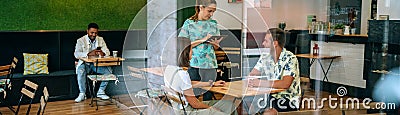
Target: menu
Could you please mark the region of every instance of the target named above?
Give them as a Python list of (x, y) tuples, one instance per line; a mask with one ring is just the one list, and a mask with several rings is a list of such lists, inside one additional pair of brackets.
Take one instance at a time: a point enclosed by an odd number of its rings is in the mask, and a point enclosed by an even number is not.
[(352, 28), (359, 28), (355, 30), (358, 34), (361, 26), (361, 7), (362, 1), (360, 0), (330, 0), (329, 17), (329, 21), (334, 25), (339, 24), (348, 25)]

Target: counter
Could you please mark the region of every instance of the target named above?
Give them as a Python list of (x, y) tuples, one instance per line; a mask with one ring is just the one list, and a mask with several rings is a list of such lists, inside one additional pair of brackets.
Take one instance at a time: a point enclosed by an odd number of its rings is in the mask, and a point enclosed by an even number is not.
[(349, 43), (358, 44), (364, 44), (368, 43), (368, 35), (358, 35), (360, 34), (352, 35), (335, 35), (319, 34), (310, 34), (311, 39), (314, 41), (318, 41), (333, 42)]
[[(309, 47), (311, 52), (313, 50), (314, 44), (318, 44), (319, 50), (320, 55), (341, 56), (342, 57), (334, 59), (327, 75), (329, 81), (323, 81), (324, 73), (321, 68), (320, 64), (314, 64), (310, 66), (309, 72), (309, 76), (313, 82), (312, 83), (315, 89), (321, 88), (319, 89), (333, 93), (336, 93), (336, 89), (341, 86), (345, 86), (349, 90), (347, 95), (358, 97), (364, 97), (362, 92), (365, 90), (367, 82), (364, 78), (364, 60), (365, 48), (368, 43), (368, 35), (328, 35), (314, 34), (310, 34), (311, 43)], [(321, 60), (322, 66), (327, 69), (331, 60)], [(301, 68), (305, 66), (300, 65)]]

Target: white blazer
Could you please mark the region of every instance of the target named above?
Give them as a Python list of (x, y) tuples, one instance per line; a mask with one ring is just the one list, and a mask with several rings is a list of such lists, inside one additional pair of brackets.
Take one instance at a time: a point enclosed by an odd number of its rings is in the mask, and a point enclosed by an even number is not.
[[(80, 58), (81, 57), (87, 57), (87, 55), (90, 51), (90, 40), (88, 36), (89, 35), (86, 35), (78, 39), (76, 44), (75, 49), (74, 55), (76, 59)], [(99, 36), (96, 36), (96, 47), (101, 47), (102, 52), (106, 53), (105, 54), (105, 56), (109, 56), (110, 54), (110, 52), (103, 38)], [(77, 65), (76, 68), (76, 72), (78, 72), (77, 68), (84, 62), (81, 60), (79, 60)]]

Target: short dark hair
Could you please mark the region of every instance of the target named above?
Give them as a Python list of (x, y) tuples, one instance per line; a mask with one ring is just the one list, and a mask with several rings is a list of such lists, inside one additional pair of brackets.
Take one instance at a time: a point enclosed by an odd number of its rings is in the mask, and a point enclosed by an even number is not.
[(273, 41), (278, 41), (279, 46), (282, 48), (284, 48), (284, 47), (286, 40), (286, 36), (285, 31), (279, 28), (270, 28), (267, 32), (267, 34), (271, 34), (271, 35), (273, 39)]
[(99, 29), (99, 26), (95, 23), (91, 23), (89, 24), (87, 29), (89, 30), (91, 28)]

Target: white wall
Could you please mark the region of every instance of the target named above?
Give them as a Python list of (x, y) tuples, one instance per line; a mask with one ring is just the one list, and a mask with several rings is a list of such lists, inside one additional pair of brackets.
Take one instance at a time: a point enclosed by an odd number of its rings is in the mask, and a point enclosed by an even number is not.
[(379, 15), (389, 15), (389, 18), (392, 20), (400, 20), (400, 12), (399, 14), (400, 9), (399, 4), (400, 6), (400, 0), (378, 0), (378, 6), (377, 15), (379, 19)]
[[(277, 27), (277, 24), (282, 21), (285, 21), (287, 25), (286, 30), (295, 29), (307, 29), (306, 16), (311, 14), (316, 15), (319, 21), (327, 21), (327, 8), (328, 4), (326, 0), (272, 0), (272, 9), (260, 8), (255, 9), (253, 8), (248, 9), (248, 14), (247, 14), (249, 27), (254, 31), (265, 31), (266, 26), (272, 27)], [(217, 4), (218, 9), (213, 18), (217, 20), (220, 25), (220, 29), (241, 29), (243, 25), (241, 25), (243, 13), (243, 3), (229, 3), (225, 0), (217, 0)], [(361, 26), (360, 34), (367, 34), (368, 26), (368, 21), (370, 18), (370, 10), (371, 0), (362, 0)], [(395, 11), (400, 11), (400, 7), (393, 7), (400, 5), (400, 0), (391, 0), (390, 7), (390, 19), (400, 19), (400, 13)], [(377, 1), (382, 4), (384, 0)], [(266, 25), (263, 24), (265, 19)], [(262, 14), (260, 17), (258, 13)], [(379, 8), (378, 10), (378, 16), (379, 14)], [(256, 9), (258, 12), (257, 14)]]
[(228, 3), (228, 1), (226, 0), (216, 0), (217, 2), (217, 10), (214, 15), (213, 18), (213, 19), (217, 20), (220, 25), (219, 29), (241, 29), (242, 26), (241, 21), (243, 16), (242, 15), (242, 5), (244, 4), (240, 3)]
[(362, 1), (361, 10), (361, 27), (360, 34), (366, 35), (368, 30), (368, 20), (369, 20), (371, 16), (370, 17), (371, 13), (371, 0), (362, 0), (361, 3)]
[(327, 8), (328, 4), (326, 0), (272, 0), (272, 8), (248, 8), (247, 15), (248, 25), (250, 29), (254, 32), (265, 31), (265, 25), (262, 25), (261, 20), (253, 17), (257, 17), (258, 13), (261, 14), (263, 19), (266, 23), (268, 27), (277, 27), (279, 22), (286, 22), (286, 30), (294, 29), (307, 30), (307, 15), (316, 15), (318, 21), (327, 21)]
[[(357, 87), (364, 88), (366, 87), (366, 82), (363, 78), (363, 66), (359, 66), (364, 64), (364, 52), (365, 44), (356, 44), (348, 43), (330, 42), (316, 41), (312, 41), (311, 44), (318, 43), (319, 49), (321, 55), (340, 56), (342, 57), (333, 60), (332, 64), (327, 76), (329, 82), (334, 83)], [(310, 68), (310, 78), (323, 81), (324, 75), (322, 69), (317, 61), (316, 60)], [(325, 72), (329, 66), (331, 59), (325, 59), (320, 61), (323, 65)], [(313, 45), (310, 49), (312, 50)]]

